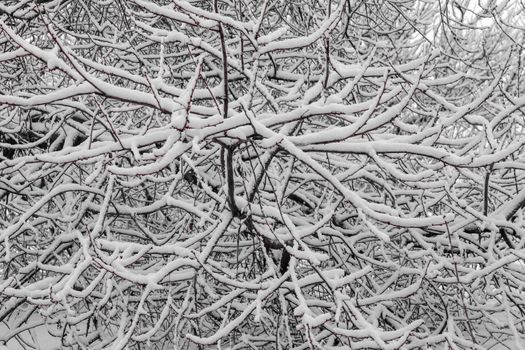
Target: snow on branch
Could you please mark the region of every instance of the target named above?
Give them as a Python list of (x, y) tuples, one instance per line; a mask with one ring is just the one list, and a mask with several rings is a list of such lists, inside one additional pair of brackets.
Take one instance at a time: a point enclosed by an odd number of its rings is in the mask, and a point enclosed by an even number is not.
[(523, 7), (513, 1), (471, 2), (315, 0), (214, 1), (152, 0), (76, 1), (4, 0), (0, 6), (0, 347), (38, 349), (49, 342), (51, 348), (128, 349), (255, 349), (419, 349), (423, 348), (490, 349), (498, 345), (516, 349), (525, 345), (525, 220), (525, 118), (525, 69)]

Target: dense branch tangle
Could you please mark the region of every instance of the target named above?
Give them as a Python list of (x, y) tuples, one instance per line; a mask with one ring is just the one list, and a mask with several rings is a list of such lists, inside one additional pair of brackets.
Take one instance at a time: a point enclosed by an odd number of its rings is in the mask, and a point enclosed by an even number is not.
[(7, 327), (0, 340), (37, 348), (28, 334), (43, 327), (66, 347), (113, 348), (214, 348), (219, 344), (236, 348), (414, 348), (447, 343), (460, 348), (488, 348), (498, 342), (518, 341), (524, 331), (523, 218), (523, 106), (523, 9), (513, 2), (474, 7), (467, 2), (379, 1), (100, 1), (4, 1), (0, 8), (0, 109), (2, 161), (0, 165), (1, 229), (0, 321)]

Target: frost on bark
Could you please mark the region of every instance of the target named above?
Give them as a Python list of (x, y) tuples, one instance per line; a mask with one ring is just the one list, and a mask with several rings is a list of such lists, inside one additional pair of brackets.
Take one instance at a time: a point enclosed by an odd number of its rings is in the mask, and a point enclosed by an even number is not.
[(514, 349), (525, 344), (525, 285), (525, 184), (524, 7), (520, 1), (324, 0), (287, 1), (83, 0), (0, 1), (0, 308), (0, 343), (36, 349), (43, 333), (52, 335), (56, 347), (100, 349), (202, 349), (219, 347), (237, 349), (418, 349), (422, 348), (487, 349), (499, 343)]

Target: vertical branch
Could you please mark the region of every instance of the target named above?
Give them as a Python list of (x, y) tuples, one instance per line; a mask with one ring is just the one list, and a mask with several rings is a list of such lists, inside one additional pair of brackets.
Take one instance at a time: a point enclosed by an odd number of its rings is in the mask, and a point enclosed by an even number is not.
[[(226, 159), (225, 163), (228, 198), (230, 209), (234, 217), (239, 216), (240, 213), (235, 202), (235, 188), (233, 166), (233, 155), (235, 146), (231, 146), (226, 149)], [(221, 22), (218, 23), (220, 41), (222, 53), (223, 83), (224, 96), (223, 105), (223, 118), (228, 119), (229, 96), (228, 85), (228, 58), (224, 32)], [(214, 0), (213, 4), (215, 13), (219, 13), (218, 6), (218, 0)]]
[(458, 263), (454, 255), (454, 252), (452, 240), (452, 234), (449, 227), (448, 223), (445, 219), (445, 226), (447, 234), (450, 247), (450, 253), (452, 256), (455, 276), (458, 287), (459, 294), (462, 304), (465, 315), (467, 326), (467, 328), (473, 342), (476, 344), (476, 341), (474, 335), (474, 331), (472, 327), (472, 323), (469, 315), (464, 296), (464, 294), (466, 291), (459, 277)]
[(486, 216), (487, 216), (488, 212), (489, 192), (489, 186), (491, 171), (493, 169), (487, 169), (487, 171), (485, 175), (484, 190), (483, 210), (483, 215)]
[[(327, 88), (330, 72), (330, 40), (328, 36), (326, 36), (325, 39), (325, 50), (326, 66), (325, 75), (323, 83), (323, 88), (325, 89)], [(331, 0), (328, 2), (327, 17), (328, 19), (331, 15), (331, 8), (332, 4)]]
[(234, 192), (235, 186), (234, 182), (233, 163), (233, 155), (235, 146), (231, 146), (226, 149), (226, 176), (227, 184), (228, 198), (230, 209), (234, 217), (238, 217), (240, 214), (240, 212), (236, 205), (235, 200), (235, 190)]
[[(229, 98), (228, 87), (228, 66), (227, 49), (226, 45), (224, 32), (223, 28), (222, 23), (219, 22), (218, 24), (220, 41), (222, 53), (223, 82), (224, 95), (223, 112), (223, 118), (226, 119), (228, 118), (228, 107), (229, 101), (228, 103)], [(214, 0), (214, 9), (215, 13), (219, 13), (218, 8), (218, 0)]]
[[(241, 68), (243, 72), (245, 68), (244, 55), (244, 43), (242, 35), (242, 33), (239, 33), (240, 49), (240, 54)], [(238, 14), (238, 18), (242, 21), (244, 18), (242, 10), (242, 3), (241, 1), (237, 1), (236, 4), (238, 3), (238, 10), (237, 8)]]

